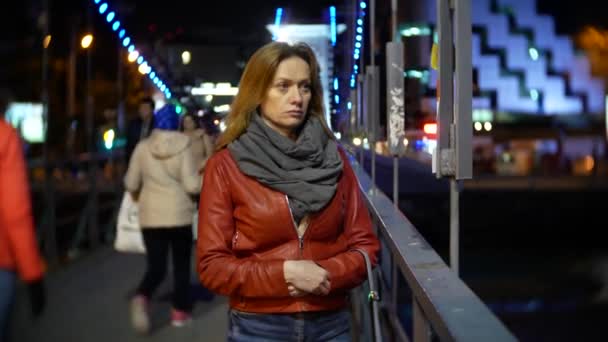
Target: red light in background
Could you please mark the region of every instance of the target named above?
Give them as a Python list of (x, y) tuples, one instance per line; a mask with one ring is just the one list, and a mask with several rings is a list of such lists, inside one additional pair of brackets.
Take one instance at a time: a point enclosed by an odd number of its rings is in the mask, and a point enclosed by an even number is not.
[(437, 123), (425, 123), (423, 127), (423, 130), (425, 134), (432, 135), (436, 135), (437, 133)]

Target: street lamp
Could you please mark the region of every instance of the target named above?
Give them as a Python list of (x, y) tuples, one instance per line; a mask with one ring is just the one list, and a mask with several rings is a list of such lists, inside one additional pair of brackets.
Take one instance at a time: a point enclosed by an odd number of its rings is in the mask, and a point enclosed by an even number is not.
[(91, 34), (86, 34), (81, 40), (81, 46), (83, 49), (87, 49), (92, 45), (93, 39), (93, 35)]

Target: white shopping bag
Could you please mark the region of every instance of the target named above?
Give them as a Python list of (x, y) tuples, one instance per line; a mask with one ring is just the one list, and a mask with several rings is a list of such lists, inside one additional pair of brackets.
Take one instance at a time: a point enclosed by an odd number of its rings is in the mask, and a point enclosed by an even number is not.
[(193, 214), (192, 227), (193, 236), (193, 240), (197, 240), (198, 230), (198, 210), (195, 210)]
[(129, 192), (125, 192), (118, 215), (116, 238), (114, 243), (114, 247), (117, 251), (131, 253), (144, 253), (146, 252), (142, 234), (139, 222), (138, 211), (138, 204), (133, 199)]

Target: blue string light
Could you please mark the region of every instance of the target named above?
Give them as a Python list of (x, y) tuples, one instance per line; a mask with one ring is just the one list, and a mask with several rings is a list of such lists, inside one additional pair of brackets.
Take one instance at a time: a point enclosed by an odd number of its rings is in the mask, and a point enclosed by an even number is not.
[(331, 42), (332, 46), (336, 45), (337, 38), (336, 17), (336, 10), (335, 6), (330, 6), (330, 24), (331, 38)]
[[(94, 4), (99, 6), (98, 11), (100, 15), (105, 15), (105, 20), (111, 26), (112, 31), (117, 32), (118, 37), (122, 44), (128, 51), (130, 53), (136, 52), (134, 44), (131, 44), (131, 38), (127, 34), (120, 21), (114, 19), (117, 19), (117, 15), (115, 11), (109, 11), (109, 6), (107, 2), (103, 2), (100, 0), (93, 0)], [(147, 63), (142, 55), (137, 58), (137, 63), (141, 65), (145, 63), (145, 73), (147, 73), (150, 79), (158, 88), (164, 94), (167, 99), (171, 98), (172, 95), (170, 90)]]

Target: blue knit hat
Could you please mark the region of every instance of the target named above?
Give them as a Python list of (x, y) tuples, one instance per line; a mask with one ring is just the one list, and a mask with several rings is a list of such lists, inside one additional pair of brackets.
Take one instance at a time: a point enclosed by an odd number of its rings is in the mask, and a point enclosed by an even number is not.
[(155, 119), (154, 117), (155, 124), (155, 128), (163, 130), (177, 130), (179, 126), (179, 116), (176, 111), (175, 106), (171, 105), (172, 104), (168, 104), (159, 109), (155, 114)]

